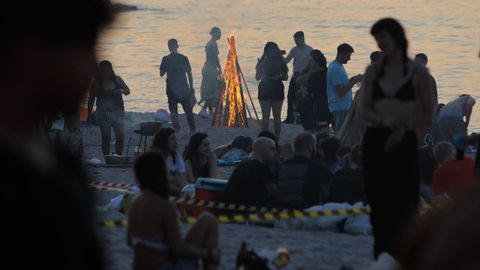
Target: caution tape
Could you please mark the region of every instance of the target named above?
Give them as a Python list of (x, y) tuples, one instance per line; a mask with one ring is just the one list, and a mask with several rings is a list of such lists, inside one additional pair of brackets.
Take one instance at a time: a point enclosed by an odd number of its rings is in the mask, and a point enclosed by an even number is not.
[(137, 185), (130, 183), (126, 183), (110, 182), (94, 181), (89, 183), (89, 186), (94, 187), (116, 188), (123, 189), (129, 189), (134, 187)]
[[(274, 221), (291, 219), (310, 218), (314, 218), (344, 215), (360, 215), (369, 214), (370, 210), (367, 206), (366, 208), (338, 209), (334, 210), (314, 211), (287, 210), (276, 213), (272, 213), (268, 212), (264, 213), (237, 214), (233, 215), (218, 215), (216, 218), (219, 223), (241, 223), (267, 221), (273, 222)], [(100, 226), (109, 228), (124, 227), (128, 225), (127, 220), (107, 220), (96, 223)], [(198, 218), (191, 216), (180, 217), (178, 222), (189, 224), (194, 224)]]

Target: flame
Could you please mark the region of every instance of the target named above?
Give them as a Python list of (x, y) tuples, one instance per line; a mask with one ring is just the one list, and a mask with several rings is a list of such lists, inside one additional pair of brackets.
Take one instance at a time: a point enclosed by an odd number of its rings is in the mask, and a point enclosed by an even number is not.
[(226, 121), (228, 127), (243, 127), (247, 126), (244, 102), (240, 79), (238, 70), (237, 61), (237, 55), (235, 42), (235, 38), (231, 36), (227, 39), (229, 43), (230, 49), (226, 60), (225, 67), (223, 77), (224, 85), (224, 89), (226, 97), (225, 112)]

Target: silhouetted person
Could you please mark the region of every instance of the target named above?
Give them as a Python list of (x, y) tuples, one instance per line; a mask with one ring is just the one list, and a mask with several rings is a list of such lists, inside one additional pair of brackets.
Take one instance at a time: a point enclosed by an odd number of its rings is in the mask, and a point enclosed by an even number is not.
[(319, 204), (327, 199), (328, 188), (332, 179), (332, 175), (324, 166), (314, 159), (315, 155), (315, 151), (316, 139), (312, 133), (301, 133), (296, 136), (294, 144), (295, 148), (295, 156), (281, 164), (278, 170), (277, 177), (277, 191), (278, 207), (298, 209), (302, 209)]
[[(211, 117), (213, 113), (213, 108), (217, 106), (219, 101), (220, 87), (220, 80), (222, 80), (222, 70), (218, 56), (219, 52), (217, 42), (221, 37), (221, 32), (219, 27), (213, 27), (210, 32), (211, 39), (205, 47), (206, 56), (206, 60), (203, 67), (202, 71), (201, 94), (201, 100), (200, 102), (204, 101), (203, 109), (206, 114), (206, 108)], [(204, 114), (200, 114), (201, 117)]]
[[(176, 39), (170, 39), (168, 42), (168, 46), (170, 54), (164, 57), (160, 65), (160, 76), (163, 77), (166, 73), (167, 77), (167, 93), (169, 108), (173, 125), (177, 132), (181, 131), (178, 119), (178, 102), (182, 105), (184, 111), (192, 134), (195, 132), (195, 123), (192, 110), (195, 103), (194, 97), (193, 78), (191, 71), (191, 67), (188, 58), (178, 52), (178, 43)], [(187, 81), (187, 76), (188, 78), (188, 84)]]
[(302, 75), (298, 76), (297, 83), (301, 88), (297, 91), (296, 102), (297, 106), (296, 107), (299, 114), (301, 123), (306, 131), (312, 131), (320, 130), (329, 126), (332, 122), (332, 117), (328, 108), (327, 87), (327, 74), (326, 59), (322, 52), (318, 50), (313, 50), (310, 54), (308, 69), (303, 72)]
[(93, 109), (93, 105), (96, 99), (95, 124), (99, 126), (101, 131), (102, 151), (104, 156), (110, 155), (111, 129), (114, 128), (115, 140), (115, 154), (122, 155), (124, 144), (124, 124), (125, 110), (122, 95), (130, 95), (130, 90), (120, 76), (116, 75), (110, 62), (105, 60), (100, 62), (98, 68), (95, 80), (90, 90), (88, 105), (88, 116), (90, 117)]
[(226, 187), (225, 198), (229, 203), (242, 204), (252, 206), (266, 205), (270, 204), (275, 195), (275, 183), (273, 174), (270, 169), (269, 164), (273, 163), (276, 153), (275, 142), (268, 138), (261, 137), (256, 139), (253, 144), (252, 159), (241, 163), (237, 166), (230, 177)]
[(328, 201), (333, 202), (339, 202), (341, 203), (346, 202), (352, 204), (366, 201), (364, 187), (362, 164), (362, 145), (355, 145), (349, 155), (349, 164), (347, 168), (340, 169), (334, 174), (329, 193)]
[[(430, 73), (430, 83), (432, 90), (432, 95), (434, 107), (434, 111), (438, 103), (438, 97), (437, 86), (436, 81), (432, 75)], [(428, 58), (426, 54), (422, 53), (420, 53), (416, 55), (415, 54), (414, 61), (426, 67), (428, 62)]]
[(298, 88), (296, 81), (299, 75), (307, 68), (309, 62), (310, 56), (310, 52), (314, 49), (305, 43), (305, 36), (303, 31), (298, 31), (293, 36), (296, 46), (291, 49), (284, 61), (288, 64), (293, 58), (293, 74), (289, 86), (287, 98), (288, 98), (287, 118), (284, 121), (284, 123), (293, 123), (295, 119), (294, 118), (295, 105), (296, 101), (295, 99)]
[(343, 65), (348, 63), (354, 50), (349, 44), (344, 43), (337, 46), (337, 55), (334, 61), (328, 65), (327, 78), (327, 92), (329, 108), (332, 114), (335, 125), (335, 131), (337, 134), (340, 130), (348, 113), (352, 103), (352, 92), (351, 90), (354, 85), (362, 80), (362, 75), (360, 74), (354, 76), (349, 79), (346, 71)]
[(438, 117), (438, 123), (444, 140), (452, 142), (455, 135), (468, 136), (468, 127), (470, 122), (470, 118), (476, 101), (473, 97), (467, 94), (462, 94), (457, 98), (447, 103), (440, 111)]
[(217, 158), (216, 154), (211, 151), (210, 146), (210, 142), (206, 133), (202, 133), (198, 132), (198, 133), (193, 134), (185, 148), (184, 158), (186, 167), (186, 171), (187, 181), (190, 183), (195, 183), (195, 180), (199, 177), (216, 178), (217, 174)]
[(284, 97), (284, 86), (282, 81), (288, 80), (288, 68), (284, 61), (281, 51), (276, 43), (271, 41), (266, 43), (262, 57), (257, 62), (255, 79), (260, 82), (258, 86), (258, 97), (262, 112), (262, 130), (269, 130), (270, 114), (272, 111), (274, 120), (274, 129), (276, 137), (279, 138), (281, 130), (281, 113)]
[[(363, 92), (364, 84), (362, 84), (355, 94), (353, 99), (352, 104), (342, 127), (337, 135), (341, 142), (343, 146), (352, 147), (358, 144), (362, 143), (366, 125), (361, 115), (361, 108), (359, 104), (361, 99), (361, 96)], [(380, 60), (382, 53), (379, 51), (375, 51), (370, 54), (370, 64), (373, 64)]]
[(1, 16), (0, 21), (2, 32), (2, 43), (0, 47), (0, 83), (2, 91), (0, 102), (0, 162), (2, 172), (5, 176), (0, 194), (3, 210), (2, 229), (3, 233), (1, 242), (5, 247), (1, 261), (8, 268), (23, 269), (103, 269), (103, 254), (96, 236), (95, 217), (92, 211), (92, 201), (87, 187), (86, 176), (78, 159), (63, 149), (55, 148), (45, 139), (45, 133), (39, 127), (45, 115), (61, 111), (66, 118), (77, 112), (95, 70), (95, 48), (100, 28), (112, 19), (110, 7), (106, 2), (98, 0), (74, 0), (66, 2), (53, 0), (25, 2), (11, 1), (2, 3), (2, 8), (13, 16)]
[(416, 213), (419, 195), (418, 149), (414, 130), (431, 122), (433, 113), (433, 106), (429, 74), (425, 67), (415, 63), (408, 58), (407, 53), (408, 44), (403, 27), (394, 19), (386, 18), (380, 20), (373, 25), (371, 32), (384, 55), (380, 62), (369, 66), (365, 74), (365, 87), (361, 102), (363, 117), (368, 124), (365, 135), (363, 155), (365, 184), (367, 200), (371, 207), (371, 221), (375, 239), (374, 254), (376, 258), (382, 253), (387, 252), (393, 256), (398, 258), (398, 241), (401, 233), (408, 221)]

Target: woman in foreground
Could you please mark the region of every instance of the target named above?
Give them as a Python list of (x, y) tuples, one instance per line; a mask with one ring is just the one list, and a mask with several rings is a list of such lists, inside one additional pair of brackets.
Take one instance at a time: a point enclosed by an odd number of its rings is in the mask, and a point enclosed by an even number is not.
[(214, 217), (208, 214), (201, 216), (196, 223), (192, 226), (185, 239), (181, 239), (180, 227), (177, 221), (176, 206), (168, 200), (168, 186), (167, 169), (162, 153), (153, 151), (140, 156), (135, 162), (134, 169), (136, 178), (141, 189), (141, 194), (134, 202), (129, 213), (127, 236), (128, 245), (134, 249), (133, 269), (138, 270), (169, 269), (167, 270), (180, 269), (187, 270), (199, 268), (198, 260), (203, 260), (203, 269), (217, 269), (220, 259), (220, 253), (218, 249), (218, 224)]

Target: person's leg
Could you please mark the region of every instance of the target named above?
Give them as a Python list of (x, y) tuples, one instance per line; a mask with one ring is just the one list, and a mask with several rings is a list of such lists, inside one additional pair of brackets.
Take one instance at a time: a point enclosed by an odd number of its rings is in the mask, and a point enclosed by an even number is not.
[(122, 125), (118, 125), (114, 127), (115, 139), (115, 146), (116, 154), (121, 155), (122, 155), (124, 146), (124, 126)]
[(296, 77), (294, 74), (291, 79), (289, 85), (289, 87), (287, 97), (287, 118), (283, 121), (286, 123), (293, 123), (293, 118), (294, 106), (295, 100), (296, 86), (295, 79), (296, 81)]
[(181, 102), (181, 104), (186, 115), (187, 120), (190, 130), (190, 131), (192, 134), (194, 133), (196, 128), (195, 126), (195, 122), (194, 118), (193, 111), (192, 112), (193, 107), (190, 99), (186, 99), (188, 100)]
[(271, 102), (272, 110), (274, 121), (274, 126), (275, 134), (278, 140), (280, 138), (281, 128), (282, 123), (281, 120), (281, 113), (283, 102), (283, 100), (279, 100), (281, 101), (273, 101)]
[(332, 112), (333, 118), (334, 118), (335, 126), (335, 133), (338, 134), (341, 128), (342, 127), (346, 117), (348, 113), (348, 110), (344, 111), (338, 111)]
[(110, 150), (111, 131), (111, 127), (109, 126), (100, 126), (101, 137), (102, 141), (102, 151), (104, 156), (109, 154)]
[(260, 100), (260, 104), (262, 112), (262, 124), (261, 126), (262, 130), (269, 130), (270, 113), (271, 107), (271, 102), (266, 100)]
[(172, 123), (173, 126), (177, 131), (180, 130), (180, 127), (178, 119), (178, 106), (177, 101), (173, 98), (169, 97), (168, 100), (169, 109)]
[[(204, 248), (213, 249), (218, 248), (218, 223), (216, 219), (213, 215), (209, 214), (202, 214), (195, 224), (192, 226), (187, 235), (185, 241), (190, 244), (195, 246)], [(204, 269), (217, 269), (217, 266), (214, 262), (204, 261)]]

